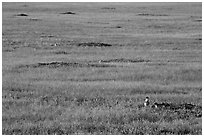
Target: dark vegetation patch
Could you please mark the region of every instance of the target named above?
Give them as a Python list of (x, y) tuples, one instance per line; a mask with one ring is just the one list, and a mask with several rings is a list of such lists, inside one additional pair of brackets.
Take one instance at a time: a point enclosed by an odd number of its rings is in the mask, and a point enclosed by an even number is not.
[(120, 26), (116, 26), (116, 28), (123, 28)]
[(114, 26), (110, 27), (102, 27), (105, 28), (114, 28), (112, 29), (116, 28), (119, 29), (117, 28), (122, 28), (122, 26)]
[(174, 48), (171, 49), (173, 50), (182, 50), (180, 48), (176, 47)]
[(159, 134), (163, 135), (164, 133), (164, 135), (173, 134), (174, 132), (168, 129), (163, 129), (159, 131)]
[(91, 24), (111, 24), (107, 22), (99, 22), (93, 21), (95, 22), (89, 21), (86, 23)]
[(41, 35), (40, 37), (47, 38), (51, 38), (55, 36), (53, 35)]
[(74, 104), (76, 106), (80, 106), (92, 108), (99, 107), (109, 107), (114, 105), (115, 104), (111, 104), (108, 99), (100, 96), (91, 97), (85, 96), (79, 95), (81, 96), (74, 96), (68, 95), (64, 94), (66, 95), (51, 95), (53, 96), (47, 95), (39, 97), (39, 99), (35, 102), (39, 105), (57, 106), (66, 106), (72, 104)]
[[(180, 104), (172, 103), (163, 102), (161, 103), (154, 103), (152, 106), (152, 108), (156, 111), (166, 112), (167, 113), (165, 117), (164, 116), (164, 120), (166, 118), (167, 121), (171, 121), (175, 119), (184, 119), (186, 120), (193, 117), (197, 117), (198, 118), (202, 117), (202, 106), (196, 105), (189, 103), (184, 103)], [(173, 117), (170, 117), (171, 116)]]
[(105, 60), (101, 60), (99, 61), (105, 63), (118, 62), (122, 62), (133, 63), (144, 62), (148, 62), (151, 60), (141, 59), (143, 58), (132, 59), (118, 58), (120, 59), (115, 59)]
[(81, 78), (79, 79), (69, 79), (69, 81), (82, 82), (87, 82), (96, 81), (94, 82), (99, 81), (97, 82), (102, 81), (102, 82), (105, 81), (112, 81), (116, 79), (110, 78), (92, 78), (94, 79), (88, 78)]
[(87, 42), (89, 43), (79, 43), (78, 46), (87, 47), (111, 47), (112, 45), (111, 44), (101, 43)]
[(41, 63), (26, 65), (21, 65), (14, 68), (12, 69), (15, 70), (20, 71), (21, 69), (36, 68), (55, 68), (68, 67), (72, 67), (76, 68), (77, 67), (103, 67), (101, 68), (108, 67), (116, 67), (115, 65), (101, 64), (85, 63), (69, 62), (51, 62), (49, 63)]
[[(166, 87), (153, 87), (143, 86), (145, 87), (141, 87), (135, 88), (130, 90), (130, 94), (178, 94), (182, 95), (183, 93), (183, 95), (191, 93), (200, 93), (202, 92), (202, 88), (198, 87), (194, 88), (190, 87), (184, 87), (186, 88), (180, 87), (176, 87), (172, 88)], [(129, 89), (125, 89), (126, 92)]]
[(53, 53), (58, 54), (71, 54), (65, 51), (57, 51)]
[(2, 106), (4, 107), (1, 107), (7, 109), (12, 108), (26, 106), (28, 106), (33, 103), (29, 100), (17, 99), (16, 98), (12, 100), (7, 100), (2, 102)]
[(197, 40), (202, 41), (202, 38), (196, 38), (198, 39), (194, 39)]
[(23, 5), (21, 6), (23, 7), (27, 7), (29, 6), (25, 4)]
[(136, 15), (141, 16), (168, 16), (170, 15), (164, 14), (157, 14), (145, 13), (140, 13)]
[(19, 13), (21, 14), (17, 14), (14, 16), (28, 16), (28, 14), (24, 13)]
[(117, 8), (111, 7), (103, 7), (100, 9), (109, 10), (115, 10)]
[(172, 128), (167, 127), (159, 128), (161, 126), (154, 126), (149, 122), (147, 123), (138, 123), (138, 126), (131, 126), (131, 127), (124, 124), (117, 124), (119, 125), (113, 124), (102, 124), (88, 123), (72, 124), (74, 125), (67, 124), (67, 126), (62, 125), (58, 124), (47, 127), (46, 127), (42, 125), (36, 125), (24, 127), (24, 130), (20, 127), (16, 127), (11, 129), (7, 129), (3, 128), (2, 131), (4, 135), (55, 135), (66, 135), (81, 134), (85, 135), (88, 134), (88, 135), (92, 134), (99, 135), (103, 134), (103, 135), (107, 134), (122, 135), (141, 135), (152, 134), (157, 135), (166, 134), (164, 135), (173, 134), (182, 135), (187, 134), (191, 134), (193, 133), (192, 129), (191, 129), (185, 125), (174, 125), (177, 127), (170, 127)]
[(157, 102), (153, 104), (152, 107), (153, 108), (158, 108), (162, 109), (160, 108), (167, 109), (175, 110), (180, 109), (188, 109), (186, 110), (201, 109), (202, 111), (202, 107), (198, 105), (196, 105), (189, 103), (178, 104), (172, 103), (163, 102), (159, 103), (157, 103)]
[(28, 20), (32, 21), (41, 21), (41, 19), (34, 18), (32, 18)]
[(196, 19), (193, 21), (198, 22), (202, 22), (202, 19)]
[[(163, 31), (167, 31), (170, 32), (170, 31), (183, 29), (183, 27), (182, 26), (178, 26), (169, 24), (153, 24), (145, 26), (148, 28), (157, 29), (163, 29)], [(168, 44), (172, 45), (172, 43), (165, 43)]]
[(10, 40), (5, 42), (8, 42), (5, 44), (8, 44), (10, 46), (18, 46), (24, 44), (24, 42), (19, 40)]
[(76, 13), (69, 11), (65, 12), (59, 14), (64, 14), (75, 15)]
[(47, 115), (37, 114), (38, 113), (34, 114), (30, 113), (31, 114), (23, 114), (18, 116), (10, 117), (6, 117), (6, 116), (2, 118), (2, 122), (7, 122), (9, 124), (20, 121), (24, 121), (24, 120), (32, 122), (46, 121), (44, 120), (49, 119), (53, 119), (53, 117)]
[(194, 22), (202, 22), (202, 17), (200, 16), (190, 16), (190, 19)]
[[(145, 114), (142, 114), (140, 119), (146, 120), (150, 122), (160, 122), (158, 121), (172, 122), (176, 120), (189, 120), (193, 118), (201, 118), (202, 116), (202, 106), (196, 105), (189, 103), (183, 103), (179, 104), (173, 103), (162, 102), (160, 103), (155, 103), (151, 106), (152, 105), (145, 107), (141, 105), (138, 105), (138, 109), (141, 110), (145, 110), (147, 111), (143, 112)], [(150, 115), (154, 115), (155, 118), (153, 119), (156, 121), (151, 121), (153, 120), (149, 117), (153, 117)]]
[(115, 124), (106, 124), (90, 123), (86, 122), (88, 123), (73, 124), (73, 125), (69, 124), (65, 125), (58, 124), (49, 126), (50, 127), (46, 127), (42, 125), (38, 125), (28, 126), (23, 129), (21, 127), (17, 127), (10, 129), (3, 128), (2, 131), (4, 135), (19, 135), (17, 134), (24, 135), (66, 135), (81, 134), (85, 135), (88, 134), (88, 135), (92, 134), (99, 135), (103, 134), (103, 135), (107, 134), (122, 135), (141, 135), (152, 134), (157, 135), (166, 134), (164, 135), (174, 134), (178, 135), (193, 134), (194, 130), (185, 125), (177, 124), (173, 125), (169, 124), (172, 126), (176, 126), (174, 127), (161, 127), (157, 125), (153, 125), (149, 122), (143, 123), (141, 122), (137, 124), (139, 125), (134, 126), (130, 126), (123, 124), (122, 123), (117, 125)]
[(79, 96), (77, 97), (73, 100), (76, 105), (79, 106), (84, 105), (82, 106), (87, 106), (91, 108), (100, 107), (104, 106), (107, 107), (111, 106), (110, 102), (107, 101), (109, 100), (103, 97), (98, 96), (94, 97)]
[(45, 67), (43, 66), (48, 67), (54, 68), (61, 67), (116, 67), (112, 65), (99, 64), (95, 64), (83, 63), (79, 63), (73, 62), (75, 63), (60, 62), (52, 62), (50, 63), (39, 63), (35, 65), (32, 66), (35, 67)]
[(13, 52), (14, 50), (15, 49), (8, 48), (6, 49), (1, 50), (4, 52)]
[(87, 134), (94, 134), (101, 133), (105, 134), (109, 132), (109, 127), (104, 125), (98, 124), (86, 123), (82, 123), (80, 124), (75, 124), (71, 125), (67, 124), (67, 126), (62, 125), (58, 124), (49, 126), (50, 127), (45, 127), (41, 125), (36, 125), (25, 127), (23, 128), (25, 129), (19, 128), (21, 127), (16, 127), (12, 129), (3, 129), (3, 133), (7, 135), (67, 135), (80, 133)]
[(146, 89), (142, 90), (138, 89), (135, 89), (131, 91), (131, 94), (188, 94), (188, 92), (176, 90), (169, 90), (165, 91), (161, 89), (156, 89), (158, 90), (154, 89), (156, 90), (152, 89)]
[(194, 130), (193, 132), (192, 130), (189, 126), (188, 127), (186, 123), (182, 124), (178, 123), (179, 124), (173, 124), (171, 128), (167, 127), (164, 127), (158, 131), (158, 134), (161, 135), (186, 135), (193, 134)]

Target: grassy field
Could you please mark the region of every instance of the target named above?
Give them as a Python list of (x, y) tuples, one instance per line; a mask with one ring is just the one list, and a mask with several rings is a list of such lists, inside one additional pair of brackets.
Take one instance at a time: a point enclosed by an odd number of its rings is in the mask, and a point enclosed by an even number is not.
[[(152, 134), (156, 135), (163, 134), (202, 134), (202, 10), (202, 3), (2, 3), (2, 62), (2, 134), (110, 134), (114, 135), (123, 134)], [(172, 103), (176, 106), (186, 103), (195, 105), (197, 109), (157, 109), (149, 107), (140, 107), (146, 96), (150, 97), (150, 104), (165, 102)]]

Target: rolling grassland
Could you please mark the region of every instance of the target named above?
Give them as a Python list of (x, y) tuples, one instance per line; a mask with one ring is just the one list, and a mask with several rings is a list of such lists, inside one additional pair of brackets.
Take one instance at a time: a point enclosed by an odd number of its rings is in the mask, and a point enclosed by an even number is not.
[[(2, 7), (2, 131), (4, 135), (13, 134), (83, 134), (108, 134), (117, 135), (121, 134), (134, 135), (150, 134), (154, 135), (167, 134), (202, 134), (202, 3), (7, 3), (3, 2)], [(155, 103), (170, 103), (171, 107), (154, 108), (150, 107)], [(142, 107), (146, 96), (150, 97), (150, 106)]]

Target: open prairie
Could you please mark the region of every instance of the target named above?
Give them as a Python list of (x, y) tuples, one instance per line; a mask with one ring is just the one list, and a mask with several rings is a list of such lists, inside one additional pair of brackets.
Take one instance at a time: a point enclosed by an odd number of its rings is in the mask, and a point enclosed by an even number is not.
[[(202, 134), (202, 3), (7, 3), (3, 2), (2, 7), (2, 134), (110, 134), (115, 135), (122, 134), (133, 135), (152, 134), (156, 135), (165, 134)], [(150, 105), (146, 107), (142, 105), (146, 96), (150, 97)], [(151, 107), (155, 102), (168, 105), (156, 108)]]

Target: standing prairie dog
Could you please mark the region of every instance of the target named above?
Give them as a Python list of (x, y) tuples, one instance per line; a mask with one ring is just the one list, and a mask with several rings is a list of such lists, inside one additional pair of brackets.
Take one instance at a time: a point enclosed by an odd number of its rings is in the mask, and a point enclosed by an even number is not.
[(148, 107), (150, 103), (149, 98), (150, 97), (146, 97), (145, 100), (144, 104), (145, 108), (147, 105)]

